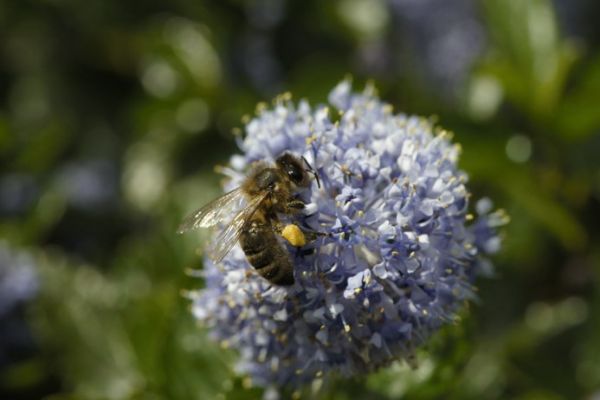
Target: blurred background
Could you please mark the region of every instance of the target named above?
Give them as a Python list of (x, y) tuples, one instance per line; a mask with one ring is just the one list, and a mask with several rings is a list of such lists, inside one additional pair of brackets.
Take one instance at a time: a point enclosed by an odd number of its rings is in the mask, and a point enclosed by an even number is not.
[(262, 395), (232, 370), (235, 354), (218, 349), (192, 319), (182, 292), (202, 287), (202, 281), (185, 272), (202, 266), (197, 252), (203, 233), (180, 236), (173, 234), (182, 216), (220, 193), (219, 179), (212, 169), (236, 151), (234, 133), (244, 115), (253, 115), (256, 104), (289, 89), (294, 97), (322, 103), (333, 86), (351, 73), (356, 90), (372, 79), (382, 98), (401, 111), (437, 117), (440, 124), (453, 131), (464, 149), (460, 166), (469, 173), (474, 197), (488, 195), (513, 218), (504, 233), (504, 250), (495, 258), (496, 274), (479, 282), (480, 301), (466, 308), (461, 324), (444, 329), (420, 352), (418, 370), (399, 364), (351, 382), (334, 380), (321, 394), (321, 398), (599, 399), (600, 395), (600, 29), (600, 3), (594, 0), (304, 0), (223, 0), (129, 1), (22, 0), (0, 2), (0, 399), (252, 399)]

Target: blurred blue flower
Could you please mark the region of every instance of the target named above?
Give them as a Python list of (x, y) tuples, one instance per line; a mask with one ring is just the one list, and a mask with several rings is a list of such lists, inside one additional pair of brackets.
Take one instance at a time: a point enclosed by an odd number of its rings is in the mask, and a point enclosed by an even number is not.
[(458, 89), (465, 83), (471, 69), (485, 49), (487, 40), (481, 19), (478, 14), (478, 3), (473, 0), (459, 0), (450, 2), (442, 0), (389, 0), (392, 10), (391, 14), (394, 19), (399, 40), (410, 48), (410, 54), (415, 60), (404, 60), (403, 64), (415, 63), (419, 73), (424, 73), (427, 81), (432, 80), (432, 88), (445, 95), (453, 96)]
[(7, 314), (18, 304), (31, 298), (35, 293), (37, 289), (37, 279), (34, 266), (33, 258), (27, 253), (17, 252), (13, 251), (4, 241), (0, 241), (0, 319)]
[(71, 204), (78, 208), (90, 211), (98, 211), (106, 208), (116, 201), (118, 190), (118, 174), (115, 166), (109, 160), (103, 159), (96, 160), (87, 160), (83, 162), (69, 163), (60, 168), (56, 177), (57, 184), (61, 192)]
[(0, 176), (0, 216), (7, 217), (24, 214), (32, 206), (39, 194), (39, 189), (33, 176), (26, 174), (19, 174), (13, 173)]
[(342, 82), (330, 94), (329, 101), (339, 112), (333, 112), (323, 105), (313, 109), (305, 100), (295, 105), (284, 96), (277, 101), (273, 109), (264, 110), (247, 124), (245, 138), (240, 140), (242, 154), (234, 156), (226, 173), (232, 178), (225, 189), (239, 186), (249, 165), (256, 160), (273, 160), (285, 151), (304, 156), (319, 173), (321, 188), (315, 183), (301, 195), (307, 204), (304, 215), (293, 221), (304, 229), (328, 233), (300, 249), (288, 247), (295, 269), (295, 284), (290, 287), (276, 287), (256, 274), (237, 245), (218, 266), (206, 259), (204, 274), (207, 286), (194, 295), (193, 309), (195, 316), (209, 326), (214, 337), (224, 345), (240, 350), (238, 372), (249, 376), (257, 386), (294, 387), (334, 372), (346, 377), (367, 372), (398, 359), (411, 360), (416, 348), (441, 326), (452, 321), (465, 300), (473, 298), (473, 280), (478, 274), (490, 270), (483, 254), (498, 251), (499, 243), (495, 228), (506, 221), (502, 212), (492, 213), (489, 199), (477, 204), (478, 217), (469, 225), (467, 177), (457, 166), (460, 148), (449, 141), (451, 135), (422, 118), (392, 113), (391, 107), (378, 99), (369, 87), (361, 94), (352, 94), (350, 82)]
[(33, 258), (28, 253), (15, 251), (5, 242), (0, 239), (0, 369), (14, 362), (34, 347), (30, 332), (19, 310), (19, 305), (31, 299), (37, 292), (38, 282)]

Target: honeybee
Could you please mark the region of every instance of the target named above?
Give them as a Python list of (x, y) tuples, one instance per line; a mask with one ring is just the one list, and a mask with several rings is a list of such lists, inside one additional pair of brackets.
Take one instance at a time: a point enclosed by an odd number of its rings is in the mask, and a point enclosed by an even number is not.
[[(281, 233), (284, 228), (278, 218), (278, 214), (294, 215), (300, 213), (305, 207), (305, 203), (296, 196), (297, 192), (311, 184), (311, 173), (320, 187), (318, 175), (304, 157), (299, 158), (289, 153), (285, 153), (276, 159), (274, 165), (260, 162), (255, 166), (239, 187), (213, 200), (184, 219), (177, 232), (182, 233), (201, 227), (211, 227), (221, 223), (226, 225), (216, 239), (214, 248), (208, 254), (214, 262), (220, 262), (238, 241), (249, 262), (263, 278), (276, 285), (287, 286), (294, 284), (293, 265), (287, 252), (277, 239), (277, 234)], [(304, 241), (303, 235), (299, 241), (301, 246)], [(301, 232), (295, 225), (296, 232)]]

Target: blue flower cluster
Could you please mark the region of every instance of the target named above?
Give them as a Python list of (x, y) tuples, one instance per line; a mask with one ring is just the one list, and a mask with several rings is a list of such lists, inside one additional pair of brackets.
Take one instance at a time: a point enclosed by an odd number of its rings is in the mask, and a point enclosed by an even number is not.
[(38, 288), (38, 278), (34, 258), (29, 253), (12, 248), (7, 242), (0, 240), (0, 370), (9, 366), (18, 360), (18, 356), (31, 351), (34, 345), (31, 335), (22, 315), (19, 311), (21, 305), (29, 301), (36, 295)]
[(456, 167), (460, 148), (449, 141), (451, 135), (423, 118), (392, 113), (390, 105), (381, 102), (369, 86), (360, 94), (352, 93), (350, 82), (344, 81), (331, 92), (329, 101), (338, 111), (322, 106), (312, 108), (305, 100), (296, 105), (286, 95), (279, 98), (272, 109), (263, 108), (246, 126), (246, 134), (239, 144), (243, 154), (234, 156), (225, 171), (231, 178), (226, 190), (240, 185), (250, 164), (259, 160), (271, 161), (284, 152), (304, 156), (320, 175), (321, 187), (315, 183), (300, 194), (307, 205), (303, 216), (293, 219), (304, 230), (325, 233), (299, 250), (288, 246), (294, 264), (295, 284), (290, 287), (273, 286), (254, 271), (237, 245), (218, 266), (206, 259), (204, 272), (206, 287), (195, 294), (193, 304), (194, 315), (209, 326), (214, 337), (224, 345), (239, 350), (238, 372), (249, 376), (256, 386), (295, 387), (334, 372), (345, 377), (367, 372), (398, 359), (410, 360), (416, 348), (441, 326), (453, 320), (458, 309), (473, 296), (473, 279), (490, 268), (482, 255), (500, 249), (495, 228), (507, 221), (503, 212), (492, 212), (489, 200), (479, 201), (476, 217), (468, 213), (467, 175)]
[[(487, 44), (486, 31), (478, 14), (478, 0), (457, 0), (450, 2), (442, 0), (387, 0), (391, 6), (391, 13), (396, 41), (409, 48), (414, 60), (412, 60), (426, 77), (426, 81), (433, 84), (432, 88), (446, 96), (455, 97), (468, 80), (469, 73), (476, 61), (480, 59), (486, 48)], [(396, 54), (401, 53), (396, 48)]]
[(34, 296), (37, 290), (38, 282), (33, 259), (28, 253), (13, 251), (6, 242), (0, 240), (0, 319), (6, 316), (16, 306)]

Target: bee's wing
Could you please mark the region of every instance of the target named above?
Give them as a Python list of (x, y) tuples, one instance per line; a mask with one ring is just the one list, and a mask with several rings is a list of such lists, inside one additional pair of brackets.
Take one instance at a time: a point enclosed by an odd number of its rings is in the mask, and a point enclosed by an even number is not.
[(178, 228), (177, 233), (182, 233), (201, 227), (211, 227), (218, 224), (220, 222), (227, 222), (226, 220), (232, 213), (236, 211), (236, 206), (240, 208), (240, 203), (244, 196), (241, 188), (237, 188), (215, 199), (186, 217)]
[(264, 194), (257, 196), (250, 200), (246, 207), (239, 211), (233, 218), (228, 225), (217, 237), (215, 243), (215, 247), (211, 250), (209, 255), (214, 262), (220, 262), (235, 244), (238, 240), (243, 228), (245, 224), (252, 216), (269, 193), (264, 193)]

